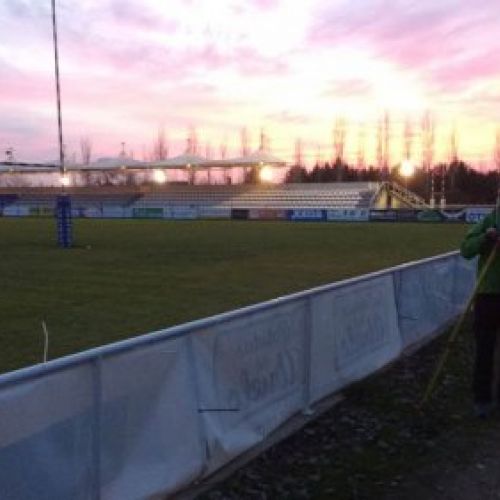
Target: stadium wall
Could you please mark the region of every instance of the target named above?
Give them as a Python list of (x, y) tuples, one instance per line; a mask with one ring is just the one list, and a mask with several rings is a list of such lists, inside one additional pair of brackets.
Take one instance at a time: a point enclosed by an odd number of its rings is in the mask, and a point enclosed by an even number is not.
[[(457, 222), (476, 223), (492, 210), (492, 207), (469, 207), (453, 210), (399, 208), (401, 209), (357, 208), (343, 208), (327, 209), (315, 208), (293, 209), (271, 209), (267, 208), (253, 209), (241, 209), (212, 206), (166, 206), (132, 207), (110, 206), (104, 205), (100, 207), (95, 206), (72, 208), (72, 216), (76, 218), (101, 218), (106, 219), (123, 218), (187, 220), (229, 219), (250, 220), (287, 220), (297, 222), (325, 221), (336, 222), (364, 222), (369, 221), (384, 222)], [(45, 206), (33, 205), (10, 205), (0, 208), (0, 216), (9, 217), (54, 217), (54, 208)]]
[(80, 353), (0, 376), (0, 494), (1, 498), (46, 499), (134, 499), (173, 493), (218, 470), (239, 455), (266, 440), (271, 433), (294, 415), (308, 410), (325, 397), (370, 374), (398, 358), (402, 353), (427, 340), (448, 325), (462, 310), (474, 284), (474, 266), (454, 252), (354, 278)]

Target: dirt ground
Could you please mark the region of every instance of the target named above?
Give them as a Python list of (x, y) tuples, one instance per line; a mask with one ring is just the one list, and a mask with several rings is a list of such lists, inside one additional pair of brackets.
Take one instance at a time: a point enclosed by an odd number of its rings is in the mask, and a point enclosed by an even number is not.
[(439, 459), (435, 462), (416, 470), (384, 496), (385, 500), (487, 500), (500, 499), (500, 415), (498, 414), (483, 423), (483, 428), (473, 436), (450, 436), (440, 444), (443, 448), (439, 453)]

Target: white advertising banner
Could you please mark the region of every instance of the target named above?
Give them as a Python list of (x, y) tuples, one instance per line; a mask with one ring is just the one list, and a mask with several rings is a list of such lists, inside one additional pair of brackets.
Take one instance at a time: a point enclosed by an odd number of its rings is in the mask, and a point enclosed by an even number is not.
[(3, 215), (6, 216), (27, 216), (30, 214), (30, 210), (28, 206), (23, 205), (17, 206), (16, 205), (12, 206), (8, 206), (4, 207), (3, 211)]
[(190, 366), (186, 337), (178, 340), (166, 341), (104, 359), (102, 363), (102, 391), (100, 424), (101, 430), (101, 469), (102, 499), (122, 500), (144, 498), (156, 494), (174, 491), (200, 474), (203, 465), (204, 451), (199, 432), (199, 418), (194, 385), (194, 372)]
[[(399, 321), (401, 334), (404, 348), (422, 340), (431, 335), (457, 315), (463, 307), (464, 291), (456, 293), (459, 281), (464, 277), (457, 275), (457, 261), (458, 257), (429, 262), (414, 266), (395, 272), (396, 301), (398, 305)], [(467, 282), (471, 283), (467, 271)]]
[(227, 207), (211, 206), (201, 206), (198, 208), (199, 212), (199, 217), (202, 218), (228, 219), (232, 218), (231, 217), (231, 208)]
[(180, 206), (176, 207), (172, 207), (166, 206), (163, 211), (164, 218), (169, 219), (198, 219), (198, 211), (196, 207)]
[(331, 209), (326, 211), (326, 217), (328, 221), (368, 221), (370, 213), (369, 209), (353, 209), (347, 208), (345, 209)]
[(93, 422), (93, 378), (91, 365), (77, 365), (69, 369), (1, 388), (0, 393), (0, 499), (43, 500), (62, 500), (66, 499), (87, 500), (95, 498), (97, 490), (94, 465), (95, 437)]
[(80, 216), (88, 218), (99, 218), (103, 216), (103, 208), (94, 207), (90, 206), (85, 208), (81, 211)]
[(402, 267), (270, 302), (161, 332), (162, 337), (134, 339), (131, 344), (103, 348), (0, 377), (0, 499), (47, 500), (86, 499), (129, 500), (171, 494), (202, 476), (210, 474), (263, 440), (296, 413), (315, 402), (372, 373), (398, 357), (404, 348), (429, 338), (462, 311), (475, 283), (475, 262), (463, 260), (457, 253)]
[(102, 217), (107, 218), (129, 218), (133, 216), (131, 208), (126, 207), (112, 206), (108, 206), (104, 205), (102, 208)]
[(302, 408), (304, 397), (304, 361), (305, 307), (300, 301), (267, 309), (225, 322), (216, 327), (198, 332), (193, 338), (200, 389), (200, 407), (206, 426), (209, 456), (209, 471), (213, 471), (242, 452), (261, 441), (290, 417)]
[(472, 294), (476, 281), (477, 259), (466, 260), (457, 255), (454, 260), (455, 261), (455, 265), (454, 294), (454, 301), (460, 312), (462, 311)]
[(311, 298), (312, 303), (311, 396), (314, 402), (353, 382), (360, 379), (380, 368), (398, 356), (401, 348), (392, 278), (390, 275), (375, 278), (326, 291)]

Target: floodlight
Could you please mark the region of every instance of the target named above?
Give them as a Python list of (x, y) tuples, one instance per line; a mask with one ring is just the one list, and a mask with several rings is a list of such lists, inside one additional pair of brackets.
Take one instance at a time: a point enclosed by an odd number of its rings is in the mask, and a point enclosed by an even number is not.
[(411, 177), (414, 175), (415, 171), (415, 166), (410, 160), (406, 159), (402, 162), (399, 172), (401, 176), (406, 178)]
[(166, 173), (162, 170), (157, 169), (153, 171), (153, 178), (154, 182), (158, 184), (162, 184), (166, 182), (167, 178)]
[(259, 173), (259, 177), (262, 182), (271, 182), (273, 178), (273, 171), (269, 166), (265, 166), (263, 167), (262, 167)]
[(70, 186), (71, 182), (71, 181), (70, 177), (66, 174), (62, 174), (60, 178), (60, 182), (63, 187), (67, 187)]

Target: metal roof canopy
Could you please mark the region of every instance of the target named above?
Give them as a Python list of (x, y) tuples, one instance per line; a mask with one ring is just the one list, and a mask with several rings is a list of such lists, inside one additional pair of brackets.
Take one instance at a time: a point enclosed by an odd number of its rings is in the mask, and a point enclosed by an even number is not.
[[(122, 156), (116, 157), (103, 157), (87, 165), (66, 165), (65, 169), (69, 172), (92, 171), (137, 170), (162, 169), (209, 168), (252, 167), (266, 166), (277, 167), (286, 167), (286, 162), (264, 151), (257, 151), (246, 156), (217, 160), (210, 160), (197, 155), (189, 154), (184, 154), (163, 160), (145, 162)], [(59, 172), (59, 165), (52, 163), (44, 163), (40, 164), (13, 162), (0, 162), (0, 173), (55, 173)]]

